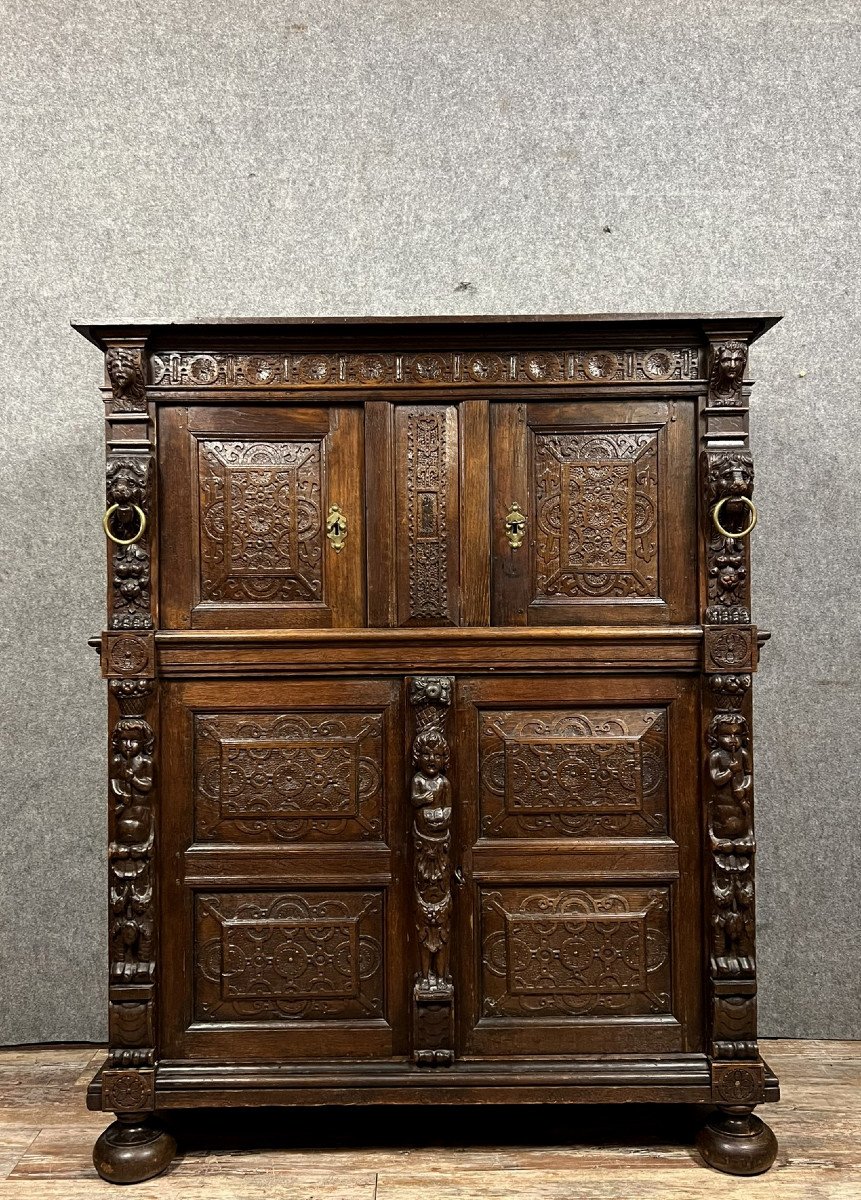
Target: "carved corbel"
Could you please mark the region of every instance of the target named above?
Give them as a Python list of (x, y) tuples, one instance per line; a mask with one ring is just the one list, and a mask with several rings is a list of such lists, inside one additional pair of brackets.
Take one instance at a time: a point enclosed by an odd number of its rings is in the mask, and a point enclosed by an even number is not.
[(431, 1066), (450, 1065), (454, 1055), (454, 991), (450, 970), (450, 947), (452, 907), (450, 850), (452, 809), (451, 786), (448, 776), (449, 748), (445, 733), (446, 718), (451, 701), (453, 681), (450, 677), (419, 677), (411, 679), (409, 693), (415, 716), (415, 732), (412, 748), (413, 773), (411, 783), (413, 873), (418, 961), (413, 990), (413, 1059), (417, 1064)]
[(143, 353), (143, 348), (114, 345), (107, 350), (105, 360), (105, 369), (112, 394), (111, 411), (115, 413), (145, 412), (147, 408)]
[(708, 404), (714, 407), (733, 407), (741, 405), (743, 379), (747, 363), (748, 351), (746, 344), (736, 340), (725, 340), (712, 343), (710, 350), (710, 362)]

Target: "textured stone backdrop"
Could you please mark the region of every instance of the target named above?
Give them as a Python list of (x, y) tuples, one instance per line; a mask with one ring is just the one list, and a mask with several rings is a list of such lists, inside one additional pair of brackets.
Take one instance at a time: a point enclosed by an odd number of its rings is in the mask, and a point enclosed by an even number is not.
[(761, 1030), (771, 1036), (861, 1037), (859, 921), (859, 569), (858, 306), (861, 263), (857, 233), (860, 29), (856, 0), (474, 0), (172, 1), (164, 4), (3, 0), (0, 241), (3, 457), (3, 813), (0, 843), (0, 1042), (105, 1037), (105, 816), (103, 687), (86, 638), (103, 627), (102, 440), (99, 355), (67, 326), (70, 317), (192, 319), (197, 316), (783, 309), (787, 318), (755, 348), (752, 422), (761, 522), (755, 537), (755, 620), (774, 631), (757, 689)]

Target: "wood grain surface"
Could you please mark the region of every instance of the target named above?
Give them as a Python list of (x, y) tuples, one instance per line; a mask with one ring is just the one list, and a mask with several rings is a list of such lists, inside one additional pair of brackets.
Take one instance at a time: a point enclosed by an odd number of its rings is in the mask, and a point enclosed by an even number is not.
[[(165, 1176), (130, 1188), (132, 1200), (176, 1197), (191, 1200), (414, 1200), (431, 1194), (435, 1200), (692, 1200), (713, 1197), (729, 1200), (857, 1200), (861, 1195), (861, 1042), (762, 1042), (764, 1057), (781, 1077), (783, 1099), (767, 1113), (781, 1147), (771, 1172), (756, 1179), (733, 1178), (703, 1170), (692, 1142), (702, 1114), (680, 1107), (678, 1120), (669, 1120), (665, 1108), (617, 1107), (612, 1128), (602, 1107), (532, 1106), (518, 1109), (484, 1105), (457, 1110), (400, 1109), (387, 1111), (385, 1123), (375, 1110), (330, 1110), (324, 1125), (317, 1109), (193, 1114), (176, 1126), (181, 1152)], [(0, 1200), (75, 1199), (109, 1194), (112, 1186), (97, 1178), (91, 1162), (92, 1141), (106, 1122), (106, 1115), (86, 1112), (84, 1094), (91, 1075), (104, 1059), (104, 1051), (87, 1046), (0, 1049)]]

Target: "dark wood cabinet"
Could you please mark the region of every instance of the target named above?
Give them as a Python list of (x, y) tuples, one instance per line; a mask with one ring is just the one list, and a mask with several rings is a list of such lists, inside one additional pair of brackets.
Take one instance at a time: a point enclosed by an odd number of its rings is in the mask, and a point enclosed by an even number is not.
[(777, 1081), (757, 1052), (750, 683), (765, 636), (750, 621), (748, 535), (755, 521), (745, 370), (749, 344), (778, 319), (766, 313), (730, 316), (581, 317), (249, 322), (191, 325), (77, 327), (106, 353), (108, 624), (98, 641), (110, 699), (110, 1050), (88, 1102), (117, 1116), (93, 1152), (102, 1176), (124, 1183), (156, 1175), (171, 1159), (170, 1110), (202, 1106), (438, 1102), (685, 1102), (711, 1107), (698, 1145), (711, 1166), (747, 1175), (768, 1169), (777, 1145), (752, 1108), (779, 1095)]

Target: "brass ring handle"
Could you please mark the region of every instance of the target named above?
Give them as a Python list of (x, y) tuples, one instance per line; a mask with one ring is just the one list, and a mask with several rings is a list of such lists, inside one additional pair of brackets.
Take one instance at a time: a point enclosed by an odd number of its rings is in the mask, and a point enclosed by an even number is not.
[[(758, 518), (756, 507), (748, 497), (742, 496), (735, 497), (725, 496), (712, 508), (712, 517), (715, 527), (724, 537), (738, 540), (749, 535), (756, 526)], [(726, 530), (720, 522), (719, 515), (723, 506), (730, 500), (743, 502), (749, 509), (751, 516), (750, 522), (746, 528), (738, 532)]]
[(137, 532), (131, 538), (125, 539), (121, 539), (115, 536), (111, 531), (109, 525), (109, 521), (112, 514), (120, 508), (120, 505), (115, 503), (108, 508), (104, 515), (102, 524), (106, 535), (111, 541), (118, 545), (124, 546), (129, 545), (139, 540), (146, 528), (147, 520), (145, 513), (138, 505), (131, 505), (139, 517), (140, 522), (140, 526)]

